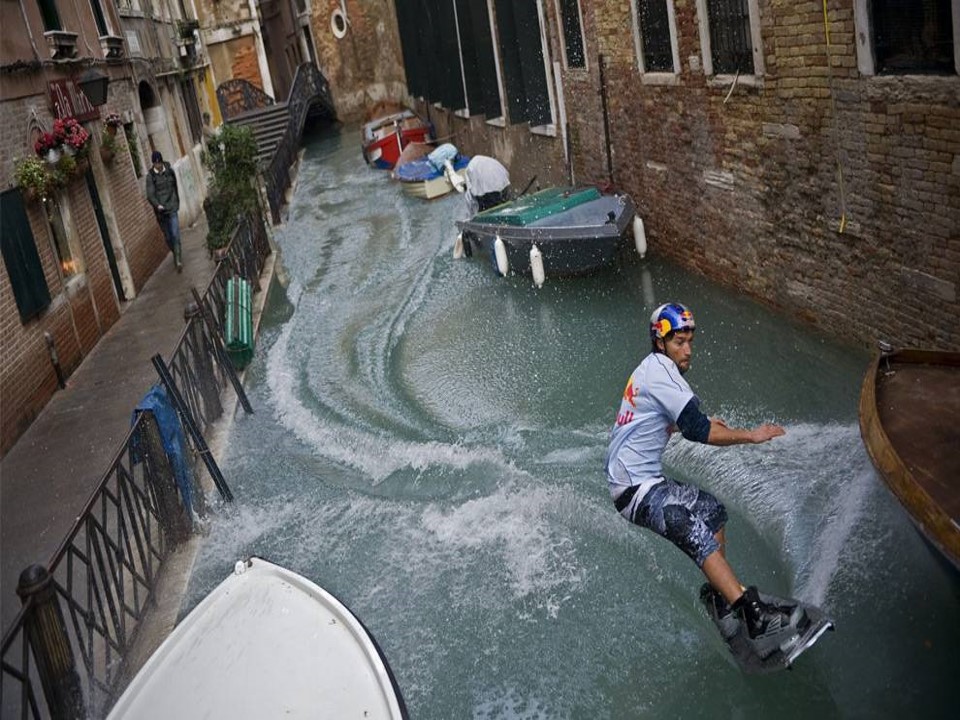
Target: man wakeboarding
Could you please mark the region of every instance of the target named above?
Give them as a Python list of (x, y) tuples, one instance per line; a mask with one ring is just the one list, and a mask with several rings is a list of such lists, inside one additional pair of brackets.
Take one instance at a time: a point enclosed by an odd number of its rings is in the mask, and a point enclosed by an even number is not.
[(724, 526), (728, 517), (724, 506), (711, 494), (695, 486), (664, 477), (660, 460), (671, 434), (677, 430), (688, 440), (719, 446), (767, 442), (786, 433), (776, 424), (764, 424), (752, 429), (729, 428), (721, 419), (707, 417), (700, 409), (700, 401), (683, 376), (689, 370), (696, 325), (691, 311), (679, 303), (668, 303), (656, 308), (650, 320), (651, 353), (638, 365), (629, 378), (611, 434), (605, 465), (611, 496), (621, 516), (666, 538), (689, 556), (699, 566), (709, 582), (700, 590), (710, 615), (728, 644), (735, 636), (742, 637), (741, 624), (746, 628), (746, 642), (761, 660), (786, 651), (799, 640), (809, 622), (801, 605), (775, 603), (770, 595), (762, 597), (755, 586), (743, 588), (726, 559)]

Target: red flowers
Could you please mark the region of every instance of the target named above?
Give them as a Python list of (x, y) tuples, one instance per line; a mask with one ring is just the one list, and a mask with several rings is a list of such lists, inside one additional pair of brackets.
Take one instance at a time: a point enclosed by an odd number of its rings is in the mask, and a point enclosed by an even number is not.
[(43, 156), (48, 150), (60, 148), (61, 142), (52, 134), (54, 133), (46, 132), (41, 134), (37, 141), (35, 142), (34, 147), (36, 154)]
[(53, 132), (43, 132), (34, 145), (35, 152), (39, 155), (43, 155), (51, 149), (58, 149), (64, 146), (75, 152), (79, 152), (85, 149), (90, 137), (89, 133), (75, 118), (55, 119), (53, 126)]

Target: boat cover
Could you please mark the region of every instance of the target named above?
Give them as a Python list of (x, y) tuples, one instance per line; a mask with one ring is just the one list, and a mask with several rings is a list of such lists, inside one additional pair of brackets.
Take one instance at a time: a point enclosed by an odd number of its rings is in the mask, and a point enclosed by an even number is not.
[(503, 191), (510, 183), (509, 173), (503, 165), (495, 159), (481, 155), (477, 155), (468, 163), (465, 173), (468, 193), (474, 197), (478, 197), (490, 193)]
[[(439, 171), (428, 158), (422, 158), (422, 159), (410, 161), (401, 166), (394, 171), (395, 177), (402, 182), (420, 182), (432, 180), (441, 177), (443, 174), (442, 165)], [(453, 163), (454, 170), (459, 171), (463, 170), (468, 165), (470, 158), (463, 156), (459, 156)]]
[(476, 223), (515, 226), (526, 226), (546, 217), (563, 212), (582, 204), (599, 199), (601, 195), (596, 187), (579, 188), (559, 187), (546, 189), (537, 193), (519, 198), (515, 201), (494, 207), (475, 216), (471, 221)]

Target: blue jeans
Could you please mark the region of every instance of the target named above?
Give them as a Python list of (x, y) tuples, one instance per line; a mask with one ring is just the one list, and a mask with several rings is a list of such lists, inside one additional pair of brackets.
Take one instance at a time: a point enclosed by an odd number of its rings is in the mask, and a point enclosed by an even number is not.
[(180, 238), (180, 234), (178, 212), (160, 211), (157, 215), (159, 223), (163, 231), (165, 240), (168, 247), (174, 254), (175, 262), (179, 265), (181, 256)]

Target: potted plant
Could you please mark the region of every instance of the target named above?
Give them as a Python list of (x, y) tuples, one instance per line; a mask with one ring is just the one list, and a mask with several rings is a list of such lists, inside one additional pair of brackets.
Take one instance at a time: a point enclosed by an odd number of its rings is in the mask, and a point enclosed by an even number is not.
[(52, 186), (52, 179), (46, 164), (37, 156), (29, 156), (16, 161), (14, 169), (14, 178), (17, 186), (21, 188), (25, 197), (28, 201), (45, 198)]
[(88, 151), (87, 145), (90, 138), (89, 132), (74, 118), (67, 118), (62, 120), (58, 120), (54, 122), (53, 135), (59, 139), (66, 154), (72, 156), (84, 157)]
[(123, 121), (119, 114), (115, 112), (110, 112), (104, 119), (106, 133), (112, 136), (116, 136), (117, 129), (123, 125)]
[(43, 132), (34, 144), (34, 149), (37, 156), (44, 158), (49, 164), (53, 165), (59, 160), (61, 152), (61, 142), (54, 133), (48, 132)]

